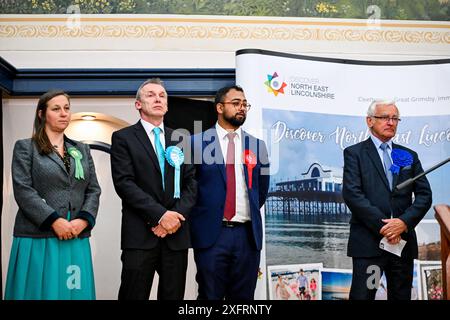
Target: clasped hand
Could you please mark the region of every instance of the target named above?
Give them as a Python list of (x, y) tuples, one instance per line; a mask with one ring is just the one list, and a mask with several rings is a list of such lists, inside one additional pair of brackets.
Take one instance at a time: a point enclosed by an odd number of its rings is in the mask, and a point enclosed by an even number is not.
[(168, 210), (162, 217), (159, 224), (157, 226), (152, 228), (152, 232), (157, 236), (163, 238), (168, 234), (172, 234), (176, 232), (181, 226), (181, 222), (185, 220), (184, 216), (177, 212)]
[(407, 226), (406, 225), (401, 219), (397, 218), (394, 218), (390, 219), (382, 219), (382, 220), (385, 224), (380, 230), (380, 234), (387, 238), (387, 239), (390, 244), (396, 244), (400, 242), (401, 238), (401, 234), (407, 230)]
[(86, 220), (80, 219), (76, 219), (69, 221), (63, 218), (59, 218), (53, 222), (52, 227), (57, 236), (59, 240), (67, 240), (78, 237), (79, 234), (86, 228), (88, 224)]

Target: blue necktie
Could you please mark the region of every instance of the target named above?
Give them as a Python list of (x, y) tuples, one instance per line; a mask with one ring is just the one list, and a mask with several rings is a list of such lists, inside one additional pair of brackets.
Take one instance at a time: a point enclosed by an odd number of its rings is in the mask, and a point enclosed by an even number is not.
[(382, 143), (380, 146), (380, 147), (383, 151), (383, 160), (386, 177), (388, 181), (389, 185), (389, 189), (392, 190), (392, 186), (393, 178), (392, 172), (389, 170), (392, 164), (392, 161), (389, 154), (388, 149), (388, 144), (386, 143)]
[(160, 138), (160, 134), (161, 130), (159, 127), (155, 127), (153, 130), (155, 137), (155, 147), (162, 176), (162, 183), (163, 189), (165, 188), (164, 183), (164, 170), (165, 158), (164, 149), (161, 143)]

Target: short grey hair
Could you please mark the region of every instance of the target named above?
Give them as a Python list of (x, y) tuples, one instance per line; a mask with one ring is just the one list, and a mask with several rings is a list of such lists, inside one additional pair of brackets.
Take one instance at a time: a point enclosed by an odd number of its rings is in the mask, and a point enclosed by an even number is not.
[(141, 91), (143, 87), (150, 83), (155, 84), (161, 85), (166, 91), (166, 89), (164, 83), (160, 78), (156, 77), (147, 80), (142, 83), (138, 89), (136, 95), (136, 100), (141, 100)]
[(367, 116), (370, 117), (371, 117), (375, 116), (376, 108), (379, 105), (395, 105), (397, 109), (398, 115), (399, 116), (400, 116), (400, 112), (394, 100), (382, 99), (377, 99), (373, 101), (372, 101), (368, 108), (367, 112)]

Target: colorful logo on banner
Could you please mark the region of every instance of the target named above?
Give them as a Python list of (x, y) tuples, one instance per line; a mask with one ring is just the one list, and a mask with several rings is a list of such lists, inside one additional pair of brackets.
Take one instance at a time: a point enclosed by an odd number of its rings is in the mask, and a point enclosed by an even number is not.
[(279, 93), (285, 94), (284, 89), (287, 85), (284, 81), (280, 80), (278, 75), (276, 71), (273, 75), (267, 75), (267, 81), (264, 82), (267, 88), (268, 92), (269, 92), (273, 93), (276, 97)]

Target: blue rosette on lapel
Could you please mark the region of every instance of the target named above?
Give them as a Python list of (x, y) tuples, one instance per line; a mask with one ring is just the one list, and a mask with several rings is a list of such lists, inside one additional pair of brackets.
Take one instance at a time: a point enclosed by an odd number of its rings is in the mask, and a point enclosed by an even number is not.
[(182, 151), (179, 147), (175, 146), (171, 146), (166, 149), (165, 156), (167, 160), (168, 163), (175, 168), (174, 183), (174, 198), (180, 198), (180, 171), (181, 165), (184, 161), (184, 155)]
[(390, 171), (394, 174), (399, 174), (401, 168), (408, 166), (410, 166), (413, 162), (413, 156), (408, 151), (401, 149), (393, 149), (391, 155), (391, 156), (393, 163), (390, 168)]

